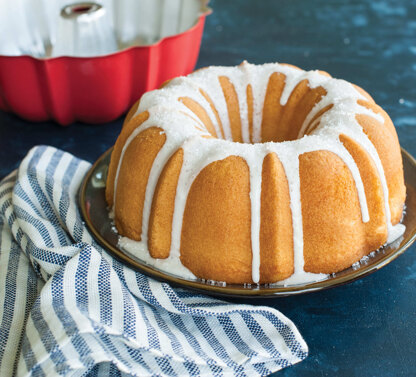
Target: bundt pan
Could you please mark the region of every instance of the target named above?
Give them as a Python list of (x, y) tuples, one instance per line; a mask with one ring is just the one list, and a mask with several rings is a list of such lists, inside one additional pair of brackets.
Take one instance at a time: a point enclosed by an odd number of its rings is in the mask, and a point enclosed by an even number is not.
[[(42, 0), (34, 2), (30, 0), (0, 1), (0, 109), (14, 113), (25, 119), (32, 121), (54, 120), (64, 126), (76, 121), (91, 123), (101, 123), (113, 120), (125, 112), (144, 92), (157, 88), (165, 81), (177, 76), (188, 74), (194, 69), (199, 52), (205, 18), (211, 11), (207, 6), (208, 0), (99, 0), (95, 3), (69, 4), (70, 0)], [(102, 36), (102, 26), (108, 26), (114, 34), (114, 46), (108, 43), (100, 49), (99, 42), (90, 44), (94, 56), (88, 56), (88, 46), (84, 46), (84, 51), (74, 48), (74, 36), (68, 38), (61, 44), (62, 16), (71, 21), (82, 13), (88, 14), (99, 8), (106, 11), (107, 24), (97, 24), (98, 31), (96, 36)], [(66, 31), (74, 25), (68, 25)]]

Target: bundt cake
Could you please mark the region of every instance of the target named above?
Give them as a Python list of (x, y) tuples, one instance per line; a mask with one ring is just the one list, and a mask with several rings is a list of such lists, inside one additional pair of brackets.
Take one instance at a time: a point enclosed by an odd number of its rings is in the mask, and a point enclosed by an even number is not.
[(119, 244), (130, 253), (170, 273), (229, 283), (272, 283), (284, 280), (285, 285), (314, 281), (350, 266), (372, 251), (401, 236), (405, 227), (400, 224), (406, 196), (400, 147), (395, 129), (389, 117), (362, 88), (319, 71), (305, 71), (287, 64), (252, 65), (245, 62), (236, 67), (207, 67), (187, 76), (173, 79), (160, 89), (146, 93), (131, 109), (113, 149), (107, 178), (106, 199), (113, 212), (116, 228), (122, 237)]

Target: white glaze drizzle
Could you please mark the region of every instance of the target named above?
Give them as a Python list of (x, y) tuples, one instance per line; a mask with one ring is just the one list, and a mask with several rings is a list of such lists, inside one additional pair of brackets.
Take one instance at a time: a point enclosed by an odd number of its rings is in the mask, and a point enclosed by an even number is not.
[[(173, 214), (170, 257), (157, 266), (167, 272), (176, 271), (180, 256), (180, 242), (183, 216), (190, 187), (202, 169), (211, 163), (232, 156), (241, 156), (247, 163), (250, 173), (252, 272), (252, 279), (256, 284), (260, 278), (260, 209), (262, 164), (267, 153), (276, 153), (284, 168), (289, 186), (294, 242), (294, 274), (280, 284), (295, 284), (324, 279), (327, 275), (304, 272), (302, 211), (301, 207), (299, 169), (299, 156), (305, 153), (320, 150), (327, 150), (339, 156), (349, 169), (356, 184), (363, 222), (370, 221), (364, 188), (357, 165), (339, 139), (341, 133), (352, 138), (366, 149), (375, 163), (383, 189), (389, 243), (404, 233), (403, 224), (392, 228), (388, 198), (388, 189), (381, 162), (376, 150), (355, 118), (355, 114), (367, 114), (383, 123), (383, 117), (356, 103), (358, 99), (365, 99), (352, 85), (343, 80), (332, 79), (315, 71), (306, 72), (292, 67), (275, 64), (256, 66), (245, 62), (238, 67), (211, 67), (200, 70), (186, 77), (174, 79), (163, 89), (146, 93), (142, 98), (136, 114), (148, 110), (150, 118), (131, 134), (123, 148), (117, 170), (114, 187), (114, 207), (116, 197), (117, 181), (125, 152), (132, 140), (142, 131), (153, 126), (162, 128), (166, 134), (166, 142), (158, 154), (153, 164), (146, 190), (142, 227), (142, 242), (122, 241), (126, 249), (139, 253), (142, 258), (147, 248), (147, 233), (154, 191), (161, 172), (167, 161), (177, 149), (182, 148), (184, 152), (183, 162), (178, 181)], [(310, 88), (322, 87), (328, 92), (314, 107), (307, 116), (299, 132), (299, 139), (280, 143), (260, 143), (262, 112), (269, 78), (275, 71), (286, 75), (285, 86), (279, 102), (284, 106), (295, 88), (303, 80), (307, 80)], [(246, 86), (251, 85), (253, 93), (253, 141), (258, 144), (233, 143), (226, 102), (219, 80), (219, 76), (226, 76), (236, 89), (240, 109), (242, 138), (245, 143), (250, 142)], [(182, 97), (188, 97), (199, 103), (205, 110), (214, 126), (218, 137), (222, 137), (220, 127), (210, 104), (200, 92), (200, 88), (209, 96), (218, 113), (226, 140), (200, 138), (209, 133), (194, 128), (205, 129), (201, 121), (178, 99)], [(333, 107), (308, 126), (313, 117), (331, 103)], [(319, 121), (319, 126), (308, 136), (303, 136)], [(151, 258), (147, 251), (146, 261)]]
[[(115, 209), (116, 205), (117, 184), (120, 171), (125, 153), (132, 141), (142, 132), (152, 127), (162, 128), (166, 134), (166, 141), (161, 150), (156, 157), (151, 169), (147, 186), (144, 207), (143, 227), (147, 228), (146, 229), (145, 235), (142, 228), (142, 234), (147, 240), (147, 234), (148, 222), (150, 215), (150, 208), (155, 187), (161, 171), (169, 158), (180, 146), (188, 137), (195, 135), (201, 135), (199, 136), (209, 135), (208, 131), (201, 131), (197, 128), (193, 117), (192, 118), (176, 108), (157, 105), (148, 109), (149, 115), (148, 119), (133, 131), (124, 144), (120, 157), (116, 172), (114, 184), (113, 209)], [(163, 127), (162, 125), (169, 122), (181, 125), (181, 129), (174, 127)]]

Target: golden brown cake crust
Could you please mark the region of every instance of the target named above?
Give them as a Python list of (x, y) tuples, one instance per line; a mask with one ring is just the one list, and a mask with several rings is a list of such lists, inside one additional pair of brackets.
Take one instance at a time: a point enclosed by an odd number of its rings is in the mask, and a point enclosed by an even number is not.
[(289, 277), (294, 273), (293, 262), (293, 235), (292, 220), (291, 215), (289, 189), (283, 167), (276, 154), (272, 153), (266, 156), (263, 163), (262, 172), (261, 216), (260, 253), (260, 257), (262, 261), (267, 261), (267, 263), (262, 263), (260, 269), (260, 282), (266, 282), (279, 281)]
[(194, 181), (189, 192), (183, 220), (181, 243), (181, 260), (184, 265), (192, 270), (195, 275), (218, 281), (225, 281), (229, 283), (251, 282), (251, 262), (252, 258), (251, 249), (250, 216), (251, 218), (249, 193), (250, 189), (250, 182), (248, 166), (242, 157), (231, 156), (223, 160), (212, 163), (202, 170)]
[(153, 258), (160, 258), (164, 259), (169, 257), (170, 252), (172, 223), (177, 184), (183, 161), (183, 150), (179, 149), (169, 160), (165, 166), (158, 181), (155, 191), (149, 223), (149, 252)]
[[(129, 147), (124, 154), (123, 163), (120, 168), (115, 198), (116, 202), (115, 209), (115, 223), (119, 233), (137, 241), (141, 240), (142, 220), (143, 207), (148, 178), (155, 158), (166, 140), (166, 136), (162, 133), (162, 129), (156, 127), (152, 127), (142, 132), (134, 138)], [(140, 159), (136, 158), (140, 155)]]

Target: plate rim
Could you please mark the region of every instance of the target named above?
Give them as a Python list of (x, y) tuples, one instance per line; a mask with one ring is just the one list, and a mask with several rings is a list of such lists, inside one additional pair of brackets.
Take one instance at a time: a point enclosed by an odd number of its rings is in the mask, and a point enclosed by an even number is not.
[[(394, 251), (381, 257), (376, 264), (362, 265), (351, 273), (343, 276), (337, 276), (327, 279), (321, 281), (294, 286), (264, 287), (264, 285), (251, 284), (251, 287), (244, 287), (243, 284), (239, 285), (235, 284), (228, 284), (224, 286), (210, 284), (200, 281), (189, 280), (171, 275), (151, 266), (134, 259), (109, 243), (100, 233), (95, 227), (88, 215), (86, 205), (86, 191), (92, 176), (99, 164), (110, 155), (114, 147), (111, 147), (100, 156), (91, 167), (83, 179), (78, 192), (78, 205), (83, 219), (88, 230), (98, 244), (123, 264), (131, 268), (159, 281), (171, 284), (173, 286), (194, 290), (204, 294), (235, 298), (271, 298), (291, 296), (333, 288), (350, 283), (365, 277), (378, 270), (384, 267), (406, 251), (412, 245), (416, 239), (416, 227), (401, 247)], [(416, 170), (416, 160), (411, 154), (401, 147), (402, 157), (407, 159), (412, 168)]]

